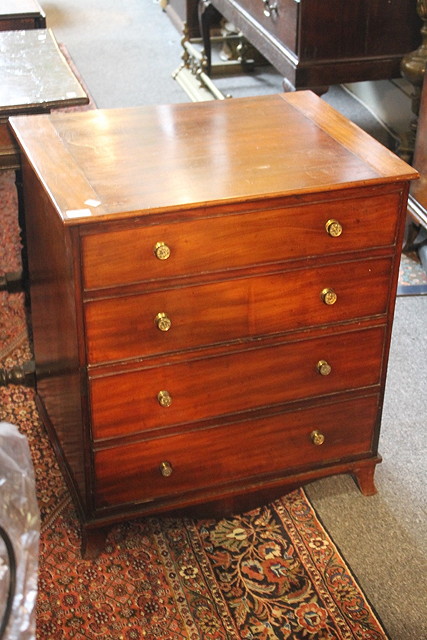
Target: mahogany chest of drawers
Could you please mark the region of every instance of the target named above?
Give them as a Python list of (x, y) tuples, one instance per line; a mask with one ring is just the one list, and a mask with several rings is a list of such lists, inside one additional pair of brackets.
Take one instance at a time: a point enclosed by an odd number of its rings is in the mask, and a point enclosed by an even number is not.
[(203, 103), (13, 118), (10, 123), (22, 148), (38, 405), (79, 509), (90, 552), (104, 525), (126, 518), (204, 505), (234, 510), (253, 500), (266, 500), (296, 486), (330, 474), (352, 472), (365, 494), (373, 493), (382, 404), (409, 180), (417, 173), (310, 92)]

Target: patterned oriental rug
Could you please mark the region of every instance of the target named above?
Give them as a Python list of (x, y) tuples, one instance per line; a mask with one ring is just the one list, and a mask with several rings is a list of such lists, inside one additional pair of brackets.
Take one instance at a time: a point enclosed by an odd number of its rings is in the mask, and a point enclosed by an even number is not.
[[(80, 556), (80, 528), (71, 500), (35, 406), (33, 389), (11, 385), (0, 389), (0, 419), (14, 424), (27, 436), (32, 454), (42, 523), (40, 544), (37, 616), (37, 640), (287, 640), (384, 640), (388, 637), (346, 563), (318, 519), (303, 490), (296, 491), (271, 504), (247, 513), (218, 521), (163, 518), (150, 518), (125, 523), (112, 528), (105, 550), (95, 561), (82, 560)], [(31, 358), (31, 345), (28, 333), (23, 294), (0, 292), (0, 366), (10, 368)], [(20, 269), (20, 249), (14, 174), (0, 173), (0, 273)]]
[(293, 492), (271, 504), (244, 514), (218, 521), (163, 518), (148, 518), (117, 525), (112, 529), (104, 552), (95, 561), (81, 560), (79, 524), (68, 492), (36, 410), (33, 391), (22, 387), (7, 386), (0, 390), (2, 404), (1, 419), (14, 423), (28, 438), (35, 468), (36, 486), (42, 521), (39, 566), (39, 586), (37, 612), (37, 640), (160, 640), (254, 640), (384, 640), (388, 637), (348, 567), (318, 519), (303, 490)]

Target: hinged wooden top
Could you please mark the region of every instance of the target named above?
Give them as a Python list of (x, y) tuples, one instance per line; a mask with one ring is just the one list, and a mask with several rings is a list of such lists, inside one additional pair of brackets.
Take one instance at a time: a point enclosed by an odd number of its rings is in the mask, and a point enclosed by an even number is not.
[(87, 104), (89, 100), (86, 93), (71, 69), (59, 48), (53, 33), (50, 29), (30, 29), (26, 30), (0, 31), (0, 117), (22, 114), (38, 113), (55, 108)]
[(102, 218), (115, 219), (243, 201), (251, 201), (294, 194), (307, 194), (363, 185), (410, 180), (417, 177), (417, 172), (310, 91), (200, 103), (156, 106), (10, 118), (10, 122), (23, 152), (44, 184), (64, 222), (71, 224), (90, 222)]
[(44, 13), (37, 0), (2, 0), (0, 8), (0, 19), (4, 18), (25, 17), (44, 16)]

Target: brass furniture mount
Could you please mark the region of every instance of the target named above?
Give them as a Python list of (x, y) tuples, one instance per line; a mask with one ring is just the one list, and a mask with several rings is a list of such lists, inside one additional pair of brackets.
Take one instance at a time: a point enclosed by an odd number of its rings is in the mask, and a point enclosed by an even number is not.
[(166, 260), (170, 257), (171, 251), (169, 247), (163, 242), (157, 242), (154, 248), (154, 253), (156, 257), (160, 260)]
[(334, 304), (337, 300), (337, 295), (335, 291), (331, 288), (326, 288), (322, 290), (321, 294), (321, 298), (324, 303), (329, 306)]
[(325, 441), (325, 437), (323, 433), (322, 433), (318, 430), (313, 430), (311, 434), (311, 439), (313, 444), (317, 446), (321, 446)]
[(170, 407), (172, 403), (172, 398), (170, 394), (167, 390), (162, 390), (157, 394), (157, 398), (159, 403), (162, 407)]
[(173, 470), (171, 463), (167, 461), (163, 461), (160, 465), (160, 471), (162, 476), (166, 478), (170, 476), (172, 474)]
[(330, 219), (326, 222), (325, 226), (327, 233), (332, 237), (339, 237), (342, 233), (343, 229), (342, 226), (337, 220), (333, 219)]
[(163, 332), (168, 332), (172, 325), (172, 323), (170, 319), (166, 313), (162, 312), (161, 312), (156, 315), (155, 319), (155, 323), (158, 329)]
[(262, 0), (263, 2), (264, 8), (263, 12), (266, 17), (270, 17), (273, 18), (277, 15), (278, 11), (278, 7), (276, 2), (270, 2), (270, 0)]
[(331, 372), (332, 368), (330, 364), (327, 361), (323, 360), (319, 360), (317, 364), (317, 369), (320, 375), (324, 376), (328, 376)]

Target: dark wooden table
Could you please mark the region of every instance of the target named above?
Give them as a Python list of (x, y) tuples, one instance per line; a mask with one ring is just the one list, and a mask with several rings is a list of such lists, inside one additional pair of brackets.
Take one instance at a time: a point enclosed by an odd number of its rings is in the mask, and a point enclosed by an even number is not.
[(2, 0), (0, 8), (0, 31), (46, 28), (46, 17), (43, 10), (36, 0)]
[(8, 118), (13, 115), (49, 112), (53, 109), (85, 104), (89, 102), (88, 97), (60, 50), (53, 34), (50, 29), (39, 29), (35, 30), (13, 31), (0, 32), (0, 78), (0, 170), (9, 169), (18, 169), (20, 165), (18, 148), (9, 131)]
[[(48, 113), (55, 109), (87, 104), (89, 100), (88, 96), (73, 72), (59, 48), (52, 31), (46, 29), (0, 31), (0, 52), (0, 171), (9, 170), (16, 170), (16, 182), (18, 193), (19, 221), (22, 232), (24, 277), (26, 272), (25, 226), (24, 222), (20, 154), (19, 149), (10, 131), (8, 122), (9, 116)], [(11, 290), (25, 286), (21, 281), (21, 274), (12, 273), (0, 278), (0, 288)]]

